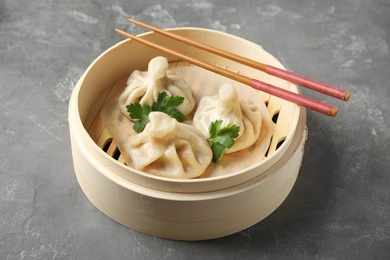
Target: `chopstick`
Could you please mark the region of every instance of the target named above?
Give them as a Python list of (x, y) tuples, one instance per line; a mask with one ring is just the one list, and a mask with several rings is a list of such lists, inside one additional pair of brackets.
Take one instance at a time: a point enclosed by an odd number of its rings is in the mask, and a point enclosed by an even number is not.
[(158, 28), (141, 22), (133, 19), (128, 19), (129, 22), (133, 23), (142, 27), (153, 31), (157, 33), (182, 42), (192, 46), (218, 55), (240, 63), (245, 65), (262, 71), (268, 74), (288, 81), (316, 91), (345, 101), (349, 100), (351, 94), (347, 91), (312, 79), (272, 66), (237, 55), (233, 53), (200, 43), (167, 31)]
[(253, 88), (281, 98), (320, 113), (330, 116), (336, 116), (338, 111), (336, 107), (330, 105), (304, 96), (269, 84), (256, 79), (250, 78), (210, 64), (204, 62), (189, 56), (180, 53), (152, 42), (146, 40), (123, 31), (118, 29), (115, 29), (116, 32), (126, 37), (163, 52), (176, 57), (180, 59), (226, 77), (252, 87)]

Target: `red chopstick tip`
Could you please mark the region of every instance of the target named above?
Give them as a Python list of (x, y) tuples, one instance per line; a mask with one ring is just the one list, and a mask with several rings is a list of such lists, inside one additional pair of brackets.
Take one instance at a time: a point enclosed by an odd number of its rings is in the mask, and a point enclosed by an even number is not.
[(329, 114), (330, 116), (335, 117), (337, 115), (338, 111), (337, 107), (332, 107)]
[(343, 101), (348, 101), (350, 98), (351, 94), (348, 90), (345, 94), (343, 99), (345, 100)]

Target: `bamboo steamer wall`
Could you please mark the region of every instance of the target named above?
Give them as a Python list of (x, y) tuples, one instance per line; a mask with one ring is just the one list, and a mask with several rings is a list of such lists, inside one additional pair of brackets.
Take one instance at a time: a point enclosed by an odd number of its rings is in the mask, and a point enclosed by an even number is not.
[[(303, 149), (307, 134), (305, 109), (288, 102), (264, 93), (259, 94), (267, 106), (270, 118), (278, 118), (269, 128), (272, 138), (268, 148), (267, 156), (254, 161), (252, 165), (224, 175), (186, 180), (179, 180), (159, 177), (138, 171), (125, 165), (122, 159), (115, 156), (117, 149), (115, 144), (101, 119), (100, 114), (103, 106), (114, 89), (120, 87), (133, 70), (146, 68), (149, 60), (159, 55), (167, 57), (173, 64), (182, 64), (171, 57), (130, 40), (125, 40), (110, 48), (95, 60), (80, 79), (73, 91), (69, 107), (69, 121), (73, 161), (76, 175), (82, 189), (91, 202), (104, 213), (118, 222), (136, 230), (155, 236), (180, 240), (200, 240), (221, 237), (240, 231), (262, 220), (274, 211), (284, 200), (292, 188), (297, 177), (303, 154)], [(284, 68), (273, 56), (263, 50), (260, 46), (234, 36), (215, 31), (193, 28), (170, 29), (178, 34), (278, 67)], [(169, 44), (169, 48), (178, 49), (191, 56), (201, 57), (205, 61), (270, 83), (294, 92), (299, 92), (295, 85), (217, 56), (174, 42), (153, 33), (148, 33), (141, 36), (156, 42)]]

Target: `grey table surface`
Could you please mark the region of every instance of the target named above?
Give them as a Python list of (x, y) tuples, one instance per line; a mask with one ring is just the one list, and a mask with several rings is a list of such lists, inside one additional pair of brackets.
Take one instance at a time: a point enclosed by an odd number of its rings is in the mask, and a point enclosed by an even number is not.
[[(390, 105), (390, 68), (390, 1), (384, 0), (303, 0), (239, 1), (205, 0), (133, 1), (117, 0), (113, 1), (93, 0), (80, 1), (66, 0), (0, 0), (0, 188), (0, 259), (261, 259), (390, 259)], [(173, 241), (154, 237), (134, 231), (115, 222), (94, 207), (80, 189), (73, 170), (67, 115), (70, 95), (78, 79), (92, 61), (103, 51), (123, 39), (112, 30), (117, 27), (137, 34), (144, 31), (126, 23), (129, 16), (162, 27), (198, 27), (214, 29), (236, 35), (261, 45), (291, 70), (319, 80), (345, 88), (353, 93), (350, 102), (338, 101), (304, 89), (303, 93), (338, 106), (340, 112), (336, 118), (330, 118), (311, 111), (307, 113), (308, 138), (305, 148), (305, 154), (296, 184), (284, 203), (266, 219), (243, 231), (220, 239), (195, 242)]]

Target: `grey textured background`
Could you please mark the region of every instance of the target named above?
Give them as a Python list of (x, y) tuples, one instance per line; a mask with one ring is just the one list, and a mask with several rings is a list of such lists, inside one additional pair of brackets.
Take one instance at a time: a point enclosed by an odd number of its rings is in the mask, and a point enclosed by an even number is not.
[[(70, 0), (0, 0), (0, 226), (0, 259), (273, 259), (390, 259), (390, 129), (389, 87), (390, 0), (313, 0), (234, 1), (210, 0), (129, 1), (121, 0), (110, 1), (96, 0), (76, 1)], [(136, 33), (144, 31), (127, 23), (128, 16), (165, 28), (185, 26), (211, 28), (239, 36), (261, 45), (279, 59), (288, 69), (350, 90), (353, 96), (349, 102), (342, 102), (302, 89), (303, 93), (338, 106), (341, 111), (336, 118), (329, 118), (308, 110), (307, 121), (309, 133), (301, 170), (294, 188), (284, 203), (265, 220), (246, 230), (224, 238), (199, 242), (184, 242), (161, 239), (142, 234), (122, 226), (104, 215), (89, 202), (81, 191), (73, 172), (67, 117), (69, 98), (76, 82), (86, 68), (100, 53), (123, 38), (112, 31), (116, 27)]]

